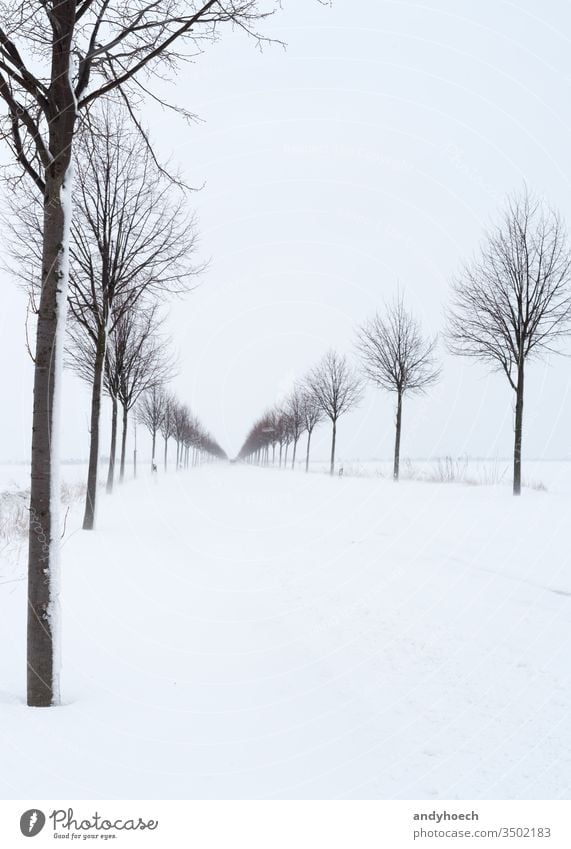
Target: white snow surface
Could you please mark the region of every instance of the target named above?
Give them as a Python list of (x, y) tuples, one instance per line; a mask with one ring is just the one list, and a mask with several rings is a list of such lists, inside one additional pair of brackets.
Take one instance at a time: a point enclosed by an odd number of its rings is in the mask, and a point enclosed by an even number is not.
[(342, 477), (221, 464), (162, 476), (142, 475), (101, 499), (97, 531), (80, 531), (81, 504), (70, 514), (62, 553), (63, 663), (61, 707), (31, 710), (25, 703), (25, 566), (0, 559), (0, 779), (3, 798), (567, 798), (571, 790), (570, 664), (571, 606), (571, 551), (568, 541), (571, 486), (512, 499), (508, 485), (478, 486)]

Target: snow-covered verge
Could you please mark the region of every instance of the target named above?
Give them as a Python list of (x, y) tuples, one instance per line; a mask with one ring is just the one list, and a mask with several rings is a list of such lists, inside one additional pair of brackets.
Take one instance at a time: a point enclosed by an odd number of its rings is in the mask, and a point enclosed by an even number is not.
[[(23, 465), (19, 467), (0, 467), (0, 586), (3, 582), (16, 583), (25, 581), (25, 556), (27, 548), (29, 519), (29, 504), (30, 498), (29, 479), (30, 473), (29, 466)], [(60, 495), (62, 519), (61, 523), (63, 535), (67, 530), (67, 522), (70, 511), (77, 511), (79, 502), (85, 497), (85, 485), (79, 472), (75, 469), (71, 476), (66, 475), (60, 486)]]
[[(473, 486), (495, 486), (500, 485), (511, 486), (512, 476), (512, 460), (508, 458), (480, 459), (466, 456), (458, 457), (445, 456), (424, 459), (402, 457), (400, 467), (400, 479), (432, 483), (458, 483)], [(571, 460), (525, 460), (523, 468), (523, 488), (539, 491), (551, 490), (559, 492), (565, 490), (571, 493)], [(340, 458), (336, 464), (337, 473), (341, 468), (344, 476), (355, 477), (392, 478), (393, 470), (392, 460), (357, 460)], [(310, 472), (329, 474), (329, 463), (324, 461), (311, 461)], [(296, 461), (297, 468), (304, 468), (305, 461)]]
[(571, 688), (568, 649), (571, 632), (571, 554), (567, 534), (571, 494), (529, 491), (513, 500), (507, 486), (474, 487), (405, 481), (396, 486), (385, 478), (333, 478), (221, 464), (124, 484), (112, 498), (102, 498), (97, 531), (80, 532), (80, 511), (72, 511), (63, 548), (63, 707), (31, 710), (24, 705), (25, 589), (22, 583), (0, 583), (0, 637), (5, 648), (0, 657), (0, 783), (4, 798), (560, 798), (571, 792)]

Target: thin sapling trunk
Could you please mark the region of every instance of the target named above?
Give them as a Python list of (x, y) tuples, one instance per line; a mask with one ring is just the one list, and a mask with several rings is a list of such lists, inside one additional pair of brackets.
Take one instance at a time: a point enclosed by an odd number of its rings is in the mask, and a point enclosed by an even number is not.
[(88, 475), (83, 525), (83, 529), (90, 530), (94, 528), (99, 454), (99, 438), (100, 422), (101, 400), (106, 348), (106, 335), (105, 328), (100, 328), (98, 335), (94, 364), (91, 405), (90, 440)]
[(106, 488), (107, 493), (112, 493), (114, 484), (114, 474), (116, 459), (117, 426), (118, 410), (118, 404), (115, 396), (111, 396), (112, 406), (112, 414), (111, 437), (110, 451), (108, 473)]
[(399, 390), (397, 394), (396, 425), (395, 430), (394, 464), (393, 469), (393, 480), (398, 483), (400, 470), (400, 448), (401, 438), (402, 416), (402, 394)]

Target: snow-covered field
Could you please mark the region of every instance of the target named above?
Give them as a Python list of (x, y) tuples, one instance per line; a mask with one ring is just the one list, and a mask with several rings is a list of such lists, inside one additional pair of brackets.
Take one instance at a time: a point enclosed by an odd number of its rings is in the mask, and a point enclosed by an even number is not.
[[(25, 605), (23, 566), (3, 561), (0, 580), (0, 760), (3, 798), (561, 798), (571, 793), (571, 690), (568, 654), (571, 634), (571, 551), (568, 541), (571, 487), (545, 481), (547, 492), (528, 489), (520, 500), (511, 498), (508, 484), (481, 486), (404, 481), (398, 486), (381, 477), (330, 477), (223, 464), (126, 483), (112, 498), (102, 497), (97, 531), (80, 532), (81, 503), (71, 509), (64, 545), (64, 705), (56, 709), (29, 709), (24, 705)], [(569, 480), (564, 463), (554, 478)]]

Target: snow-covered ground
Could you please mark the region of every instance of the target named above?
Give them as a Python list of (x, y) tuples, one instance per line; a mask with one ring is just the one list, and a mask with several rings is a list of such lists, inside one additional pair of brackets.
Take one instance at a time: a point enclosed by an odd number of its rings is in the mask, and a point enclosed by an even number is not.
[(520, 500), (511, 498), (508, 485), (482, 486), (405, 481), (397, 486), (381, 477), (334, 477), (223, 464), (126, 483), (112, 498), (102, 496), (96, 532), (80, 532), (81, 504), (71, 510), (64, 545), (64, 705), (56, 709), (28, 709), (24, 703), (25, 586), (22, 567), (3, 561), (0, 580), (0, 773), (3, 798), (560, 798), (571, 793), (571, 693), (569, 655), (571, 631), (571, 549), (568, 542), (571, 487), (526, 492)]

